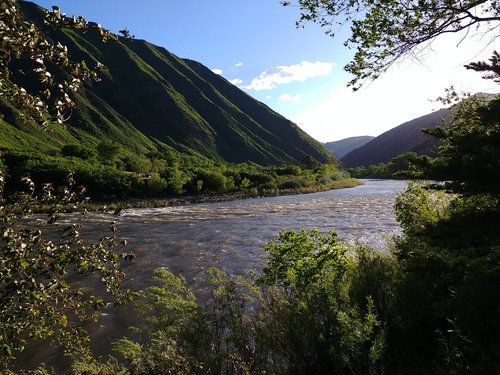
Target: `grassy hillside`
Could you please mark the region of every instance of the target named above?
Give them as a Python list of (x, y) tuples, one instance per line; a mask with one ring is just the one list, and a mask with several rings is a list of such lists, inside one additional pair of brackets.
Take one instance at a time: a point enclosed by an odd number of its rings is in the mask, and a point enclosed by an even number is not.
[(165, 153), (172, 149), (184, 155), (201, 156), (217, 161), (236, 162), (253, 162), (263, 165), (300, 163), (307, 154), (322, 162), (336, 162), (330, 153), (318, 142), (314, 140), (293, 123), (251, 97), (201, 64), (194, 61), (179, 58), (165, 49), (141, 40), (134, 40), (113, 36), (105, 43), (95, 30), (52, 29), (43, 24), (43, 10), (32, 3), (21, 2), (22, 9), (28, 19), (39, 26), (50, 39), (67, 46), (72, 59), (76, 61), (85, 60), (90, 67), (99, 61), (108, 68), (101, 76), (101, 82), (85, 85), (76, 98), (77, 108), (69, 119), (65, 128), (54, 127), (51, 135), (42, 134), (39, 130), (20, 126), (22, 115), (3, 98), (0, 107), (2, 117), (0, 147), (15, 149), (53, 151), (68, 143), (76, 143), (94, 148), (103, 138), (121, 145), (123, 154), (144, 155), (153, 152)]

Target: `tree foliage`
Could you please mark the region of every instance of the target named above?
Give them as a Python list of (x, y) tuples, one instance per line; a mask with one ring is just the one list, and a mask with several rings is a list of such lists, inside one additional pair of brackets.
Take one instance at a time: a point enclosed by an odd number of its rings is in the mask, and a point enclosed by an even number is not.
[(127, 367), (135, 374), (192, 373), (202, 374), (213, 373), (250, 373), (255, 362), (252, 339), (254, 338), (252, 326), (247, 313), (252, 293), (246, 284), (229, 277), (226, 273), (213, 269), (208, 270), (207, 305), (201, 304), (195, 297), (183, 278), (176, 276), (164, 269), (159, 269), (154, 272), (154, 279), (158, 285), (147, 288), (136, 306), (145, 318), (145, 328), (141, 331), (142, 339), (138, 341), (123, 339), (116, 342), (114, 348), (128, 363)]
[(352, 60), (344, 69), (355, 77), (349, 84), (356, 90), (366, 79), (375, 79), (396, 61), (404, 57), (418, 53), (419, 49), (424, 48), (437, 37), (450, 33), (467, 32), (481, 25), (486, 25), (488, 32), (492, 33), (492, 39), (497, 37), (496, 31), (500, 21), (500, 8), (496, 0), (437, 1), (423, 0), (343, 0), (339, 1), (327, 0), (299, 0), (282, 2), (285, 5), (296, 5), (300, 7), (301, 15), (296, 25), (301, 26), (310, 20), (327, 28), (327, 34), (333, 37), (342, 24), (351, 25), (351, 35), (344, 44), (351, 48), (355, 48), (356, 52)]
[[(80, 236), (81, 222), (77, 221), (58, 224), (61, 216), (57, 208), (60, 204), (77, 205), (80, 195), (71, 174), (61, 196), (56, 195), (51, 184), (44, 185), (42, 194), (34, 195), (35, 185), (28, 177), (23, 178), (27, 188), (27, 193), (19, 193), (12, 203), (6, 202), (3, 196), (3, 176), (0, 172), (0, 314), (1, 318), (0, 331), (0, 368), (5, 368), (11, 360), (29, 344), (37, 340), (49, 339), (68, 353), (88, 357), (90, 353), (86, 345), (88, 338), (87, 333), (83, 327), (83, 323), (97, 318), (97, 312), (106, 306), (107, 302), (121, 303), (127, 301), (133, 294), (129, 291), (120, 290), (120, 282), (124, 276), (120, 266), (120, 249), (126, 244), (119, 242), (114, 234), (116, 230), (116, 221), (110, 225), (111, 234), (94, 243), (84, 242)], [(35, 226), (28, 216), (33, 208), (40, 204), (53, 206), (47, 220), (48, 229), (41, 225)], [(94, 277), (101, 281), (103, 293), (96, 295), (88, 292), (87, 286), (92, 285)], [(74, 275), (84, 275), (88, 285), (76, 286), (70, 281)], [(128, 254), (124, 254), (123, 258), (129, 259)]]
[(96, 156), (96, 152), (92, 149), (76, 144), (67, 144), (69, 145), (64, 145), (61, 149), (61, 154), (64, 156), (70, 156), (77, 157), (81, 159), (86, 160), (91, 159)]
[[(500, 282), (500, 231), (500, 180), (498, 176), (500, 143), (499, 135), (500, 123), (499, 97), (470, 96), (464, 100), (451, 90), (447, 100), (458, 100), (448, 122), (428, 132), (442, 139), (435, 159), (423, 159), (419, 161), (420, 175), (435, 182), (411, 186), (397, 201), (396, 212), (403, 229), (403, 236), (396, 242), (396, 255), (404, 273), (401, 291), (401, 321), (406, 323), (399, 326), (397, 335), (400, 346), (400, 356), (414, 359), (412, 366), (428, 371), (438, 368), (441, 373), (494, 373), (500, 358), (499, 344), (500, 340), (499, 299), (498, 286)], [(471, 66), (487, 73), (491, 79), (496, 79), (493, 71), (488, 71), (486, 63), (476, 63)], [(399, 371), (407, 372), (401, 361)], [(491, 69), (498, 64), (493, 57)]]
[(111, 141), (102, 141), (94, 148), (77, 145), (66, 145), (61, 148), (61, 155), (49, 155), (41, 153), (7, 150), (3, 152), (2, 158), (5, 169), (10, 172), (6, 175), (7, 195), (21, 187), (20, 178), (28, 173), (37, 186), (50, 182), (56, 186), (61, 185), (68, 171), (74, 171), (76, 181), (86, 187), (88, 196), (94, 201), (105, 201), (130, 198), (165, 198), (173, 196), (181, 197), (185, 194), (204, 195), (227, 194), (250, 195), (276, 195), (282, 193), (318, 191), (345, 185), (355, 185), (357, 181), (351, 180), (346, 172), (331, 164), (319, 164), (316, 170), (303, 170), (297, 166), (278, 166), (262, 167), (257, 165), (217, 163), (204, 158), (193, 158), (178, 154), (173, 155), (163, 154), (154, 157), (131, 155)]
[(427, 132), (440, 138), (440, 150), (438, 156), (428, 164), (428, 177), (448, 181), (445, 186), (455, 192), (474, 194), (485, 192), (498, 193), (500, 186), (500, 155), (498, 148), (500, 141), (500, 96), (487, 100), (479, 96), (475, 96), (462, 101), (455, 106), (455, 111), (448, 126), (439, 127), (434, 130), (428, 130)]
[[(68, 118), (75, 104), (71, 96), (86, 80), (97, 79), (97, 73), (88, 67), (85, 61), (74, 62), (69, 59), (67, 48), (63, 44), (53, 42), (45, 38), (39, 29), (32, 23), (25, 20), (17, 5), (17, 0), (1, 0), (0, 5), (0, 45), (3, 55), (0, 61), (0, 95), (13, 99), (31, 117), (47, 126), (52, 121), (63, 122)], [(84, 18), (80, 17), (67, 18), (55, 5), (51, 12), (46, 12), (45, 22), (49, 25), (55, 27), (68, 27), (82, 29), (93, 27), (98, 29), (104, 39), (109, 35), (108, 31), (95, 24), (90, 25)], [(20, 68), (24, 72), (20, 75), (15, 73)], [(95, 68), (101, 69), (102, 65), (98, 63)]]
[(500, 54), (496, 51), (494, 51), (492, 56), (490, 57), (489, 62), (480, 61), (471, 63), (465, 66), (466, 68), (480, 72), (485, 72), (484, 79), (492, 79), (495, 83), (500, 83)]
[(112, 164), (116, 159), (120, 151), (121, 147), (117, 144), (109, 140), (104, 139), (97, 145), (96, 150), (99, 158), (102, 163), (108, 164)]
[(394, 338), (399, 346), (393, 349), (403, 358), (411, 358), (413, 362), (398, 361), (399, 372), (407, 373), (407, 365), (427, 372), (438, 367), (441, 373), (493, 373), (499, 359), (500, 323), (498, 316), (499, 303), (497, 286), (500, 281), (498, 265), (500, 261), (500, 239), (498, 233), (500, 222), (500, 209), (497, 198), (490, 194), (446, 195), (441, 191), (433, 191), (429, 185), (412, 187), (398, 199), (397, 212), (403, 226), (403, 235), (396, 243), (396, 255), (404, 275), (400, 292), (401, 304), (399, 310), (401, 324), (396, 327)]
[[(7, 163), (1, 162), (0, 169), (0, 367), (2, 373), (19, 353), (36, 340), (47, 340), (61, 347), (68, 354), (78, 354), (81, 358), (92, 359), (87, 343), (89, 338), (84, 326), (88, 322), (97, 318), (97, 314), (108, 302), (119, 304), (129, 300), (134, 293), (119, 288), (124, 275), (120, 266), (121, 260), (133, 258), (129, 253), (119, 255), (123, 246), (116, 238), (116, 221), (110, 224), (111, 234), (93, 243), (84, 241), (80, 236), (81, 220), (59, 222), (61, 204), (78, 208), (84, 189), (76, 187), (74, 175), (66, 170), (67, 180), (58, 178), (59, 187), (48, 182), (37, 186), (27, 173), (22, 175), (24, 187), (7, 198), (5, 188)], [(24, 120), (33, 119), (47, 128), (53, 120), (62, 123), (69, 116), (74, 105), (71, 95), (84, 81), (97, 78), (97, 73), (91, 70), (84, 61), (76, 62), (70, 60), (65, 46), (46, 39), (35, 25), (25, 20), (15, 0), (1, 0), (0, 5), (0, 44), (3, 55), (0, 61), (0, 95), (14, 101), (18, 107), (23, 109)], [(52, 12), (46, 12), (45, 22), (53, 27), (98, 28), (104, 39), (108, 33), (97, 25), (90, 26), (82, 17), (67, 18), (54, 6)], [(42, 204), (50, 208), (46, 223), (34, 224), (31, 210)], [(69, 147), (62, 151), (72, 155), (85, 158), (90, 157), (92, 153), (77, 147)], [(71, 280), (77, 275), (84, 276), (80, 287)], [(103, 292), (96, 293), (94, 288), (98, 284)]]
[[(446, 97), (441, 99), (446, 103), (454, 103), (452, 114), (443, 125), (433, 129), (426, 129), (425, 132), (440, 139), (439, 153), (436, 158), (424, 160), (423, 170), (426, 177), (448, 182), (444, 186), (454, 192), (468, 194), (475, 194), (486, 193), (498, 195), (500, 190), (500, 154), (499, 150), (500, 138), (500, 95), (468, 95), (464, 98), (451, 89), (449, 89)], [(489, 62), (477, 62), (467, 65), (468, 69), (486, 73), (484, 77), (499, 83), (500, 61), (495, 51)]]
[(340, 279), (345, 272), (346, 264), (345, 251), (336, 240), (336, 233), (330, 232), (328, 236), (321, 235), (317, 229), (309, 232), (303, 230), (299, 232), (293, 231), (284, 231), (280, 233), (278, 240), (269, 242), (265, 250), (269, 253), (267, 265), (264, 269), (261, 277), (260, 282), (267, 285), (277, 285), (299, 291), (316, 282), (321, 275), (321, 271), (328, 270), (330, 274), (335, 273)]

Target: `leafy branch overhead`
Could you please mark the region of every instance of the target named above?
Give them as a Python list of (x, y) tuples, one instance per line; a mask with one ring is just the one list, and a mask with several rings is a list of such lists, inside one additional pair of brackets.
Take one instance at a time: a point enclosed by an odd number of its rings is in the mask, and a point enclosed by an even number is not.
[[(50, 183), (36, 184), (26, 173), (22, 178), (25, 188), (7, 197), (5, 188), (8, 184), (3, 162), (4, 152), (0, 153), (0, 372), (6, 369), (20, 351), (36, 340), (49, 340), (63, 348), (66, 354), (73, 353), (90, 360), (91, 354), (86, 345), (89, 337), (82, 325), (97, 318), (98, 311), (106, 307), (108, 303), (120, 304), (129, 301), (135, 293), (120, 288), (124, 274), (120, 266), (122, 260), (132, 260), (133, 254), (129, 252), (118, 253), (127, 244), (116, 239), (116, 221), (109, 226), (112, 234), (92, 243), (85, 243), (80, 236), (81, 220), (71, 220), (66, 224), (59, 222), (58, 212), (63, 204), (77, 209), (85, 200), (82, 195), (86, 189), (76, 187), (73, 173), (69, 173), (66, 185), (58, 189)], [(0, 97), (24, 110), (22, 120), (33, 119), (47, 126), (52, 121), (63, 122), (70, 114), (75, 104), (70, 96), (86, 81), (97, 78), (97, 73), (88, 67), (85, 61), (72, 61), (66, 47), (45, 37), (41, 29), (47, 27), (82, 29), (96, 28), (104, 40), (109, 33), (96, 24), (91, 26), (81, 17), (68, 18), (55, 6), (51, 12), (45, 12), (45, 26), (25, 20), (19, 1), (1, 0), (0, 5), (0, 47), (3, 55), (0, 61)], [(59, 232), (35, 225), (28, 219), (34, 207), (47, 206), (50, 213), (45, 224), (62, 228)], [(93, 283), (92, 277), (101, 282), (102, 289), (95, 295), (90, 294), (88, 285)], [(75, 275), (85, 275), (83, 284), (77, 285), (72, 281)]]
[(483, 76), (484, 79), (491, 79), (495, 82), (500, 84), (500, 54), (496, 51), (494, 51), (492, 56), (488, 59), (490, 63), (482, 61), (477, 62), (473, 62), (465, 66), (468, 69), (474, 70), (480, 72), (486, 72)]
[(430, 44), (436, 37), (450, 33), (462, 32), (465, 37), (470, 30), (477, 30), (484, 25), (486, 29), (480, 29), (493, 40), (498, 36), (498, 28), (500, 24), (500, 8), (497, 0), (342, 0), (338, 1), (326, 0), (299, 0), (295, 2), (281, 2), (285, 6), (298, 6), (302, 12), (296, 26), (301, 27), (306, 23), (312, 21), (326, 28), (326, 34), (333, 37), (342, 25), (351, 25), (351, 35), (344, 44), (348, 47), (357, 50), (352, 60), (344, 69), (355, 77), (349, 83), (355, 91), (367, 80), (373, 80), (388, 69), (393, 63), (402, 58), (415, 55)]
[[(41, 194), (36, 194), (36, 184), (28, 177), (23, 177), (27, 193), (18, 193), (14, 203), (9, 204), (3, 195), (4, 182), (3, 175), (0, 170), (0, 318), (0, 372), (9, 366), (10, 362), (32, 342), (46, 339), (64, 348), (65, 352), (91, 358), (86, 343), (89, 339), (83, 323), (97, 320), (99, 311), (106, 307), (107, 303), (121, 304), (129, 301), (136, 293), (121, 288), (121, 282), (125, 275), (121, 269), (122, 262), (133, 260), (132, 252), (122, 252), (127, 241), (118, 241), (116, 234), (116, 220), (109, 226), (111, 234), (93, 243), (85, 243), (80, 235), (83, 220), (60, 220), (60, 205), (65, 204), (78, 208), (85, 200), (82, 187), (76, 187), (72, 172), (68, 175), (67, 184), (59, 195), (51, 184), (43, 184)], [(51, 231), (41, 226), (33, 226), (33, 222), (25, 219), (32, 213), (32, 208), (42, 205), (51, 208), (45, 225), (59, 228)], [(100, 282), (100, 292), (89, 292), (89, 286), (94, 283), (93, 277)], [(73, 282), (75, 275), (82, 275), (80, 285)]]
[[(97, 80), (97, 70), (103, 69), (103, 65), (96, 61), (96, 67), (92, 69), (88, 67), (85, 61), (70, 61), (67, 47), (58, 42), (54, 43), (45, 37), (38, 26), (25, 20), (15, 0), (2, 0), (0, 4), (0, 46), (3, 55), (0, 61), (0, 96), (4, 96), (12, 99), (29, 113), (30, 117), (46, 125), (52, 120), (61, 123), (68, 118), (75, 104), (70, 93), (77, 91), (83, 82), (90, 80)], [(82, 17), (67, 18), (55, 5), (52, 10), (45, 12), (45, 27), (51, 27), (81, 29), (97, 29), (104, 41), (109, 37), (109, 32), (96, 24), (90, 24)], [(35, 86), (28, 84), (31, 77), (37, 82)], [(16, 74), (19, 70), (23, 71), (22, 75)]]

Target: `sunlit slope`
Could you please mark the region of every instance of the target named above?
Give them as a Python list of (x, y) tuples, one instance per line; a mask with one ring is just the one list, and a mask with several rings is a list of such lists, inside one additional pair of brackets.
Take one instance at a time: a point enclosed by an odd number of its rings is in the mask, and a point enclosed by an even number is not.
[[(152, 151), (172, 148), (180, 152), (233, 162), (252, 161), (260, 164), (293, 163), (299, 162), (308, 154), (323, 162), (334, 160), (327, 150), (293, 123), (251, 97), (201, 64), (194, 61), (179, 58), (163, 48), (155, 46), (145, 41), (111, 37), (105, 44), (95, 31), (57, 30), (43, 26), (41, 9), (32, 3), (22, 3), (22, 8), (29, 19), (38, 24), (51, 39), (67, 45), (73, 60), (84, 60), (92, 67), (98, 60), (108, 68), (101, 75), (101, 82), (86, 85), (77, 96), (77, 108), (69, 120), (67, 128), (56, 130), (58, 137), (42, 137), (46, 148), (56, 148), (61, 144), (79, 142), (85, 144), (96, 144), (102, 138), (111, 139), (132, 152), (143, 154)], [(14, 125), (3, 138), (4, 145), (16, 146), (19, 133), (26, 130)], [(30, 141), (22, 147), (29, 147)]]

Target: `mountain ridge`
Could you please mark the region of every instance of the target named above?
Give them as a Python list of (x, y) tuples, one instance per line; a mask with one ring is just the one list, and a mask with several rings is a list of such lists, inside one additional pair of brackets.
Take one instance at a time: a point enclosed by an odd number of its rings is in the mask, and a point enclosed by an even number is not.
[[(72, 59), (77, 61), (84, 60), (90, 65), (99, 61), (108, 68), (101, 76), (101, 82), (94, 84), (85, 84), (76, 95), (77, 106), (65, 129), (54, 128), (62, 135), (45, 141), (47, 149), (56, 149), (69, 139), (73, 142), (95, 146), (99, 139), (107, 138), (123, 146), (128, 152), (143, 154), (154, 151), (174, 150), (178, 152), (233, 163), (252, 162), (264, 165), (277, 164), (299, 164), (307, 154), (322, 162), (337, 162), (326, 149), (292, 122), (258, 101), (196, 61), (178, 57), (162, 47), (156, 46), (146, 41), (113, 36), (104, 44), (100, 35), (94, 30), (51, 29), (43, 24), (43, 9), (30, 2), (20, 2), (21, 9), (29, 20), (37, 24), (50, 39), (67, 46)], [(15, 147), (16, 141), (25, 129), (10, 122), (10, 128), (0, 147)], [(0, 108), (3, 112), (10, 104), (4, 100)], [(8, 116), (1, 126), (7, 130)]]
[(428, 128), (435, 128), (451, 113), (451, 109), (444, 108), (403, 123), (391, 129), (376, 137), (364, 145), (350, 152), (341, 158), (341, 162), (347, 167), (351, 168), (361, 166), (368, 166), (373, 164), (386, 163), (395, 157), (405, 152), (412, 151), (419, 153), (419, 154), (432, 155), (437, 152), (437, 140), (421, 131), (421, 129)]
[(376, 137), (373, 136), (356, 136), (352, 137), (345, 138), (337, 141), (328, 142), (324, 143), (325, 146), (336, 158), (340, 159), (353, 150), (358, 148), (362, 146), (370, 141)]

